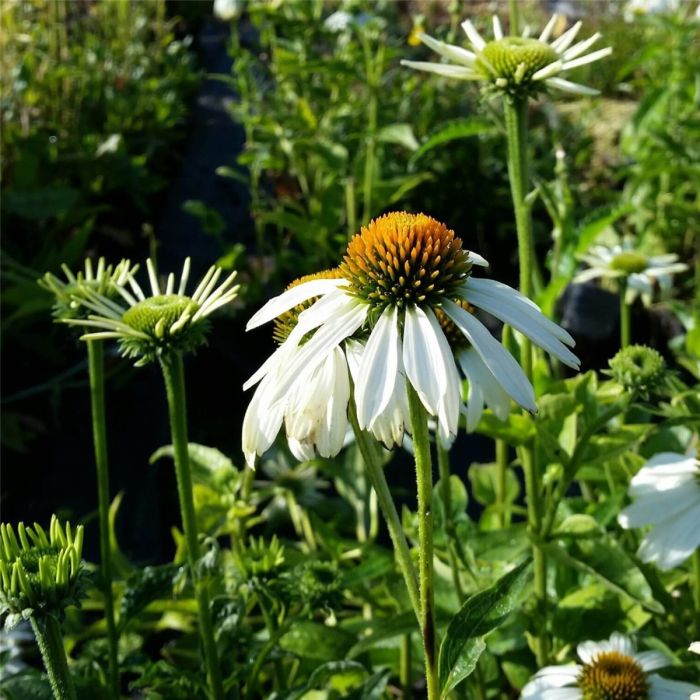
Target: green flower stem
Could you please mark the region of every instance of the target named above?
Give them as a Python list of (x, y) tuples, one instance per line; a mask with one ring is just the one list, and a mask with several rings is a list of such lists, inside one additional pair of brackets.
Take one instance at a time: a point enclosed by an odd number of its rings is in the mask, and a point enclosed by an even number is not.
[(520, 34), (519, 21), (519, 9), (518, 4), (519, 0), (508, 0), (509, 14), (509, 20), (510, 24), (509, 29), (509, 34), (512, 36), (516, 36)]
[(169, 407), (171, 432), (182, 522), (187, 546), (188, 563), (192, 577), (198, 609), (200, 628), (208, 681), (212, 698), (216, 700), (223, 700), (224, 694), (211, 615), (209, 595), (206, 582), (200, 580), (197, 570), (197, 563), (200, 557), (188, 448), (186, 407), (183, 360), (180, 354), (175, 353), (161, 360), (161, 364)]
[(102, 585), (104, 600), (104, 611), (107, 630), (109, 679), (114, 696), (118, 697), (119, 693), (118, 643), (118, 638), (115, 624), (109, 521), (110, 496), (109, 491), (109, 470), (107, 448), (104, 389), (104, 349), (102, 341), (87, 341), (92, 419), (92, 426), (97, 477)]
[(452, 494), (450, 478), (449, 451), (441, 446), (438, 441), (437, 447), (438, 465), (441, 485), (440, 494), (443, 504), (445, 533), (447, 542), (447, 549), (450, 562), (455, 590), (460, 605), (464, 602), (465, 596), (459, 574), (458, 557), (455, 550), (456, 536), (456, 530), (452, 514)]
[(495, 439), (496, 465), (496, 477), (495, 492), (499, 523), (501, 528), (505, 528), (510, 526), (510, 513), (506, 503), (507, 487), (508, 455), (508, 445), (503, 439)]
[(69, 672), (66, 654), (59, 623), (53, 615), (48, 614), (39, 618), (31, 617), (31, 622), (38, 645), (40, 649), (55, 700), (76, 700), (76, 694), (72, 679)]
[(413, 387), (407, 381), (407, 390), (416, 470), (419, 555), (419, 572), (422, 638), (424, 651), (428, 700), (436, 700), (438, 696), (436, 661), (436, 636), (434, 602), (433, 541), (432, 478), (432, 468), (426, 411)]
[(411, 659), (411, 633), (401, 636), (400, 657), (400, 683), (402, 691), (402, 700), (411, 700), (412, 696)]
[(375, 443), (367, 432), (361, 430), (358, 423), (355, 404), (350, 400), (348, 414), (355, 436), (356, 441), (365, 462), (369, 479), (376, 494), (378, 503), (386, 522), (400, 568), (406, 584), (410, 601), (419, 623), (421, 619), (420, 610), (420, 601), (418, 580), (408, 544), (378, 456)]
[[(508, 167), (518, 238), (520, 292), (529, 299), (532, 295), (532, 273), (533, 251), (530, 210), (526, 200), (528, 181), (527, 142), (527, 97), (505, 97), (504, 102), (508, 152)], [(528, 527), (534, 536), (532, 542), (533, 551), (534, 585), (538, 624), (538, 631), (536, 635), (536, 655), (539, 666), (546, 665), (548, 655), (547, 620), (546, 565), (545, 553), (538, 541), (541, 519), (539, 476), (535, 460), (534, 446), (530, 444), (521, 449), (521, 460), (525, 477), (528, 512)], [(526, 376), (532, 382), (532, 347), (528, 338), (523, 337), (521, 347), (521, 363)]]
[(619, 279), (620, 329), (620, 345), (621, 349), (629, 346), (631, 341), (631, 324), (630, 307), (626, 300), (626, 295), (628, 283), (626, 276)]

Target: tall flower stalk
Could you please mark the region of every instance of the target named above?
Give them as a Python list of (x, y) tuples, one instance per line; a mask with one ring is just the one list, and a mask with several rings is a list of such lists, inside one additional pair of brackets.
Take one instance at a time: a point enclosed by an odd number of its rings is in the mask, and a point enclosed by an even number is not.
[[(238, 286), (234, 286), (235, 271), (217, 286), (223, 270), (211, 267), (190, 297), (185, 293), (190, 273), (190, 258), (185, 261), (178, 284), (171, 273), (162, 289), (152, 260), (146, 261), (151, 294), (146, 295), (131, 272), (110, 286), (122, 303), (118, 303), (101, 291), (85, 285), (74, 298), (87, 312), (86, 317), (66, 319), (69, 324), (88, 328), (93, 331), (81, 337), (89, 343), (110, 339), (118, 339), (122, 355), (135, 359), (137, 367), (158, 360), (162, 371), (168, 404), (180, 509), (187, 547), (187, 559), (197, 604), (203, 653), (211, 697), (215, 700), (223, 700), (224, 694), (211, 613), (208, 583), (200, 573), (198, 566), (201, 554), (199, 545), (188, 448), (186, 403), (183, 358), (185, 353), (194, 351), (205, 342), (211, 313), (236, 298)], [(99, 388), (96, 383), (94, 394), (99, 399)]]

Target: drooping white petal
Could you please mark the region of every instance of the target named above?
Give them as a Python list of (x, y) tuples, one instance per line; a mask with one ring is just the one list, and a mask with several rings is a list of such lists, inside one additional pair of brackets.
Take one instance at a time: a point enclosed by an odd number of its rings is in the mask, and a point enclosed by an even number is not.
[(574, 275), (573, 282), (576, 283), (583, 283), (588, 282), (601, 277), (606, 276), (605, 271), (599, 268), (594, 267), (590, 267), (579, 272)]
[(369, 427), (375, 438), (381, 442), (389, 449), (396, 445), (402, 444), (404, 437), (405, 426), (410, 424), (410, 420), (407, 397), (406, 381), (403, 368), (401, 355), (399, 359), (399, 370), (395, 377), (395, 382), (390, 400), (383, 412), (376, 417)]
[(644, 671), (648, 672), (672, 665), (672, 660), (667, 655), (660, 651), (652, 650), (638, 652), (635, 653), (635, 658)]
[(537, 673), (524, 687), (521, 692), (521, 700), (578, 700), (582, 699), (582, 694), (575, 684), (581, 668), (575, 664), (558, 666), (550, 666), (540, 669)]
[(533, 389), (517, 362), (476, 318), (449, 300), (444, 300), (443, 309), (469, 341), (477, 352), (486, 366), (506, 392), (518, 403), (531, 412), (536, 411), (536, 407)]
[(673, 518), (656, 525), (644, 538), (637, 554), (645, 562), (654, 562), (661, 570), (667, 570), (677, 567), (690, 557), (700, 544), (700, 503), (675, 513)]
[(455, 79), (470, 80), (478, 80), (482, 77), (472, 69), (462, 66), (429, 62), (401, 60), (401, 65), (418, 70), (432, 73), (446, 77)]
[(700, 486), (693, 483), (688, 483), (688, 487), (684, 487), (663, 491), (659, 490), (641, 497), (637, 497), (634, 502), (619, 513), (618, 521), (624, 529), (637, 528), (649, 525), (655, 525), (675, 517), (677, 513), (695, 504), (700, 504)]
[(481, 51), (485, 47), (486, 43), (474, 26), (470, 20), (465, 20), (461, 25), (471, 43), (477, 51)]
[(445, 365), (436, 335), (428, 315), (419, 307), (411, 305), (406, 308), (404, 320), (403, 351), (403, 362), (407, 377), (416, 391), (423, 404), (431, 415), (437, 415), (441, 398), (447, 388), (447, 369)]
[(356, 383), (358, 378), (360, 365), (365, 346), (365, 343), (354, 339), (347, 339), (344, 345), (346, 357), (350, 374), (354, 383)]
[(363, 353), (355, 388), (355, 396), (359, 427), (364, 429), (385, 409), (391, 397), (398, 368), (398, 358), (401, 351), (398, 327), (398, 313), (396, 307), (388, 306), (383, 312), (373, 329)]
[(501, 386), (473, 348), (469, 348), (458, 353), (457, 358), (463, 371), (469, 382), (467, 417), (467, 431), (474, 430), (480, 419), (484, 403), (488, 406), (501, 421), (506, 420), (510, 410), (510, 397)]
[(300, 284), (287, 290), (278, 296), (271, 299), (251, 317), (246, 326), (246, 331), (260, 326), (276, 318), (282, 314), (307, 300), (317, 296), (322, 296), (338, 288), (346, 280), (340, 279), (318, 279)]
[(489, 267), (490, 265), (488, 261), (480, 255), (472, 251), (468, 251), (468, 260), (474, 265), (485, 267)]
[(471, 67), (475, 64), (476, 56), (473, 52), (467, 50), (461, 47), (445, 43), (435, 39), (421, 32), (418, 38), (427, 46), (443, 57), (450, 59), (464, 66)]
[(613, 49), (610, 46), (592, 53), (564, 62), (562, 69), (564, 70), (568, 70), (594, 62), (611, 54)]
[(267, 376), (256, 390), (245, 414), (242, 429), (242, 446), (247, 465), (254, 469), (256, 457), (263, 454), (272, 444), (281, 427), (284, 413), (284, 403), (273, 406), (269, 402), (270, 390), (273, 386)]
[(545, 80), (547, 85), (572, 94), (584, 96), (593, 96), (597, 95), (601, 92), (592, 88), (557, 77), (552, 77)]
[(582, 21), (577, 21), (574, 25), (551, 43), (550, 46), (559, 53), (562, 53), (571, 45), (582, 26)]
[(647, 678), (649, 682), (650, 690), (649, 694), (650, 700), (687, 700), (693, 695), (700, 691), (700, 686), (680, 681), (666, 679), (656, 674), (650, 674)]

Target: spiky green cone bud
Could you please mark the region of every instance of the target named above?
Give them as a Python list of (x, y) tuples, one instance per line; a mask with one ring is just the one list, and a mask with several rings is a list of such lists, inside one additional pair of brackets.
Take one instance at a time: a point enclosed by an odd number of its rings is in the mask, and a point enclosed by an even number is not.
[(655, 349), (642, 345), (632, 345), (620, 350), (609, 362), (610, 370), (606, 373), (630, 392), (643, 399), (648, 399), (650, 395), (662, 389), (667, 380), (667, 368), (664, 359)]
[(19, 620), (51, 614), (60, 620), (66, 607), (79, 604), (84, 582), (84, 573), (81, 562), (84, 531), (82, 526), (72, 529), (68, 521), (63, 527), (56, 517), (52, 516), (48, 535), (40, 525), (29, 526), (19, 523), (16, 530), (9, 524), (0, 524), (0, 619), (4, 619), (6, 628), (12, 628)]

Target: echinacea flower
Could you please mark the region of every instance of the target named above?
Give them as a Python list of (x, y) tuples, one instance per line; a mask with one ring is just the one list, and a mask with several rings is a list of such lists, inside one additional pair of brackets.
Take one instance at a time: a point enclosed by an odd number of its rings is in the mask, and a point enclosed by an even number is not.
[(55, 319), (60, 320), (79, 318), (87, 318), (89, 311), (81, 302), (89, 293), (96, 292), (113, 301), (119, 297), (115, 287), (125, 284), (129, 276), (136, 274), (139, 265), (132, 265), (130, 261), (124, 259), (115, 266), (107, 265), (104, 257), (100, 257), (95, 267), (90, 257), (85, 259), (84, 270), (74, 274), (66, 264), (62, 265), (65, 280), (51, 273), (47, 273), (37, 281), (39, 285), (54, 295), (53, 315)]
[(698, 689), (691, 684), (667, 679), (651, 672), (672, 664), (672, 660), (660, 651), (636, 651), (633, 641), (625, 635), (613, 633), (609, 639), (597, 642), (587, 641), (578, 645), (577, 654), (581, 663), (543, 667), (522, 690), (521, 699), (526, 700), (688, 700), (690, 693)]
[[(298, 314), (296, 324), (282, 345), (244, 385), (246, 389), (261, 381), (265, 407), (262, 420), (273, 420), (279, 430), (280, 417), (292, 389), (300, 391), (307, 402), (311, 401), (311, 387), (300, 376), (309, 377), (329, 356), (349, 339), (361, 342), (351, 348), (358, 355), (355, 378), (355, 400), (360, 428), (394, 437), (403, 433), (406, 381), (410, 382), (429, 414), (437, 418), (439, 438), (446, 446), (456, 435), (461, 404), (460, 379), (455, 359), (463, 349), (474, 362), (460, 362), (467, 377), (483, 391), (473, 400), (500, 405), (503, 392), (529, 411), (536, 411), (533, 389), (516, 361), (473, 314), (478, 307), (518, 330), (569, 367), (578, 368), (580, 362), (567, 346), (575, 345), (569, 334), (543, 315), (536, 305), (513, 289), (496, 281), (471, 277), (473, 265), (488, 265), (481, 256), (463, 249), (461, 240), (446, 226), (426, 215), (394, 212), (375, 219), (350, 241), (342, 265), (326, 279), (310, 279), (294, 286), (268, 302), (249, 321), (247, 329), (256, 328), (315, 298), (315, 303)], [(247, 439), (270, 428), (267, 424), (257, 427), (250, 422)]]
[(656, 455), (646, 463), (631, 480), (629, 494), (634, 502), (619, 514), (618, 519), (621, 526), (626, 529), (652, 526), (641, 542), (638, 554), (643, 561), (654, 563), (661, 569), (667, 570), (678, 566), (692, 554), (700, 544), (700, 462), (692, 455), (665, 452)]
[(620, 244), (611, 246), (599, 245), (591, 247), (587, 253), (581, 255), (580, 259), (589, 267), (576, 274), (573, 281), (580, 283), (602, 278), (613, 279), (627, 279), (627, 302), (631, 302), (640, 294), (645, 304), (650, 304), (654, 291), (657, 287), (665, 294), (672, 288), (672, 275), (689, 269), (686, 264), (678, 262), (678, 255), (672, 254), (649, 256), (636, 250), (632, 241), (627, 239)]
[(554, 14), (537, 39), (525, 33), (521, 36), (505, 36), (497, 16), (492, 17), (494, 39), (488, 42), (484, 39), (468, 19), (461, 24), (470, 42), (471, 49), (445, 43), (424, 34), (420, 35), (421, 41), (444, 58), (448, 59), (451, 63), (420, 62), (403, 60), (401, 65), (455, 79), (485, 82), (495, 90), (509, 94), (533, 94), (545, 88), (553, 88), (579, 95), (593, 95), (599, 92), (588, 87), (565, 80), (560, 75), (580, 66), (594, 62), (610, 54), (612, 49), (608, 47), (589, 53), (585, 53), (601, 36), (597, 33), (587, 39), (573, 44), (582, 24), (578, 22), (556, 39), (550, 37), (559, 17)]
[(160, 284), (152, 260), (147, 260), (147, 267), (151, 290), (150, 296), (145, 293), (132, 274), (111, 287), (118, 296), (119, 303), (105, 294), (88, 286), (81, 289), (81, 295), (74, 295), (74, 299), (91, 312), (86, 318), (67, 319), (68, 324), (97, 329), (81, 337), (85, 340), (118, 339), (122, 354), (137, 359), (136, 366), (141, 366), (171, 352), (191, 352), (205, 341), (209, 316), (220, 307), (230, 302), (236, 297), (239, 287), (233, 285), (237, 272), (233, 272), (217, 287), (222, 270), (215, 266), (211, 266), (191, 296), (185, 293), (190, 271), (190, 258), (186, 258), (177, 288), (174, 273), (169, 275), (163, 288)]

